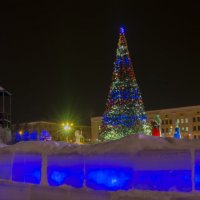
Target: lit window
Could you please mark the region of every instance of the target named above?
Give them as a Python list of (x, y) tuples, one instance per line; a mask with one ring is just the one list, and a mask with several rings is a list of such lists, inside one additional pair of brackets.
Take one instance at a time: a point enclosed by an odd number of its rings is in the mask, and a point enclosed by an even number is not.
[(184, 123), (184, 119), (181, 119), (181, 123)]
[(182, 131), (184, 131), (184, 127), (182, 127)]
[(180, 121), (181, 120), (177, 119), (177, 123), (180, 123)]
[(186, 127), (186, 132), (188, 132), (188, 127)]
[(188, 118), (185, 118), (185, 123), (188, 123)]
[(101, 126), (99, 126), (99, 132), (101, 130)]

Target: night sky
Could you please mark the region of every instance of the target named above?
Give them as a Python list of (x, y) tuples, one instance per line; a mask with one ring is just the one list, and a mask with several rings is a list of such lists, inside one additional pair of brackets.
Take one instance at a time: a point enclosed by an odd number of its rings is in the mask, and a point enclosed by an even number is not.
[(85, 1), (81, 3), (73, 1), (48, 1), (37, 4), (30, 1), (14, 1), (0, 6), (0, 60), (1, 78), (0, 85), (13, 93), (12, 110), (13, 123), (43, 120), (55, 121), (59, 120), (70, 119), (80, 124), (89, 124), (91, 116), (99, 116), (103, 114), (111, 80), (120, 26), (124, 26), (126, 30), (126, 35), (137, 81), (141, 90), (146, 110), (158, 109), (182, 106), (191, 106), (200, 104), (200, 13), (200, 3), (191, 0), (186, 4), (182, 1), (133, 1), (122, 1), (106, 2), (90, 4)]

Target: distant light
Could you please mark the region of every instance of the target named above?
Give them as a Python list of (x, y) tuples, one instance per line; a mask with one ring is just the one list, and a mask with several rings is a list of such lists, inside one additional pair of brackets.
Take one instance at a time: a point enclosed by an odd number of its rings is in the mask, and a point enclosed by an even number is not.
[(123, 34), (125, 33), (125, 31), (123, 27), (120, 28), (120, 33)]
[(23, 131), (20, 130), (19, 133), (21, 136), (23, 133)]
[(72, 128), (68, 125), (65, 125), (64, 128), (64, 130), (70, 130)]

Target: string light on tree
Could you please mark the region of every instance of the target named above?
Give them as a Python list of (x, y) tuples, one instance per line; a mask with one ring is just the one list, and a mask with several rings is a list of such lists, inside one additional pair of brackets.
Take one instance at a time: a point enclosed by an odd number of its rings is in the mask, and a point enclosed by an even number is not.
[(147, 121), (147, 117), (145, 112), (143, 103), (140, 91), (138, 85), (136, 81), (135, 75), (132, 64), (129, 54), (128, 47), (125, 35), (125, 31), (123, 27), (121, 27), (119, 36), (118, 47), (116, 53), (116, 59), (114, 63), (114, 68), (113, 72), (112, 81), (106, 105), (106, 109), (103, 115), (102, 125), (100, 138), (104, 140), (109, 140), (118, 139), (127, 135), (137, 133), (143, 133), (149, 135), (151, 132), (151, 126)]

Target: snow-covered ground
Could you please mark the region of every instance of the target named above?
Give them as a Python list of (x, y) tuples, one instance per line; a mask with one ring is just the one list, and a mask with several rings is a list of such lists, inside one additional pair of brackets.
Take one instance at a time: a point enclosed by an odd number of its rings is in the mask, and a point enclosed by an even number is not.
[(97, 191), (86, 189), (63, 188), (63, 187), (56, 188), (40, 186), (15, 183), (16, 184), (6, 183), (0, 183), (0, 200), (56, 200), (54, 199), (61, 200), (200, 200), (200, 194), (195, 192), (191, 193), (166, 192), (148, 191), (141, 191), (137, 190), (123, 191), (112, 192), (104, 191)]
[(161, 199), (165, 200), (172, 199), (200, 199), (200, 168), (200, 141), (196, 140), (179, 140), (169, 139), (140, 135), (131, 135), (120, 140), (112, 141), (100, 144), (90, 145), (82, 145), (70, 144), (63, 142), (44, 142), (40, 141), (34, 142), (21, 142), (11, 146), (4, 145), (0, 145), (0, 200), (13, 200), (18, 199), (22, 200), (59, 199), (88, 199), (102, 199), (124, 200), (135, 199)]

